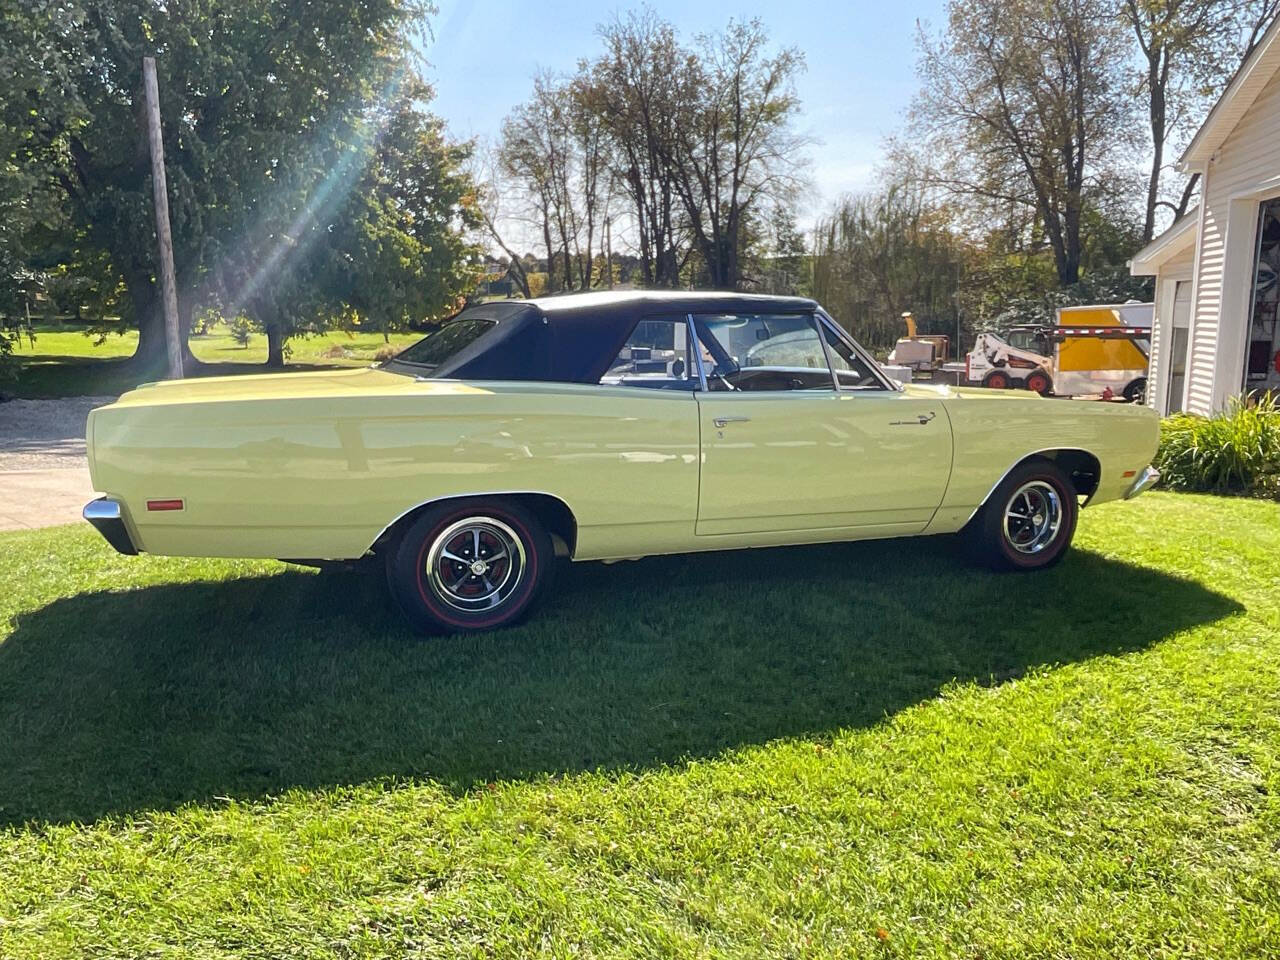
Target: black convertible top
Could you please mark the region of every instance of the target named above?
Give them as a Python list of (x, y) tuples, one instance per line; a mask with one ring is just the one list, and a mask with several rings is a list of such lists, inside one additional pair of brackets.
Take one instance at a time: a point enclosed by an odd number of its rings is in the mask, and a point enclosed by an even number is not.
[(468, 307), (450, 322), (476, 318), (494, 321), (494, 326), (429, 373), (430, 378), (481, 380), (524, 380), (596, 383), (607, 370), (640, 319), (678, 317), (688, 314), (750, 313), (755, 314), (810, 312), (818, 305), (808, 298), (726, 293), (663, 291), (627, 291), (574, 294), (520, 301), (500, 301)]

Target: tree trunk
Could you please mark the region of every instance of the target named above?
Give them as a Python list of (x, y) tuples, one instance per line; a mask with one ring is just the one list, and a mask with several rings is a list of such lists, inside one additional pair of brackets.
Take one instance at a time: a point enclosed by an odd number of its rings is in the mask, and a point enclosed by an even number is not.
[[(142, 374), (162, 377), (166, 374), (168, 366), (166, 332), (163, 311), (158, 289), (149, 271), (143, 268), (125, 272), (125, 284), (139, 330), (139, 344), (129, 362)], [(179, 330), (184, 372), (196, 371), (203, 364), (191, 353), (189, 342), (192, 323), (193, 303), (190, 297), (179, 296)]]
[(1069, 208), (1065, 213), (1066, 224), (1065, 229), (1064, 258), (1059, 271), (1059, 280), (1062, 287), (1071, 286), (1078, 282), (1081, 257), (1080, 218), (1080, 210)]
[(1194, 172), (1191, 175), (1185, 187), (1178, 206), (1175, 212), (1175, 219), (1179, 219), (1186, 214), (1200, 176), (1200, 172)]
[(190, 350), (190, 339), (193, 322), (194, 300), (190, 295), (183, 295), (181, 291), (185, 288), (180, 284), (178, 300), (179, 313), (180, 348), (184, 373), (192, 372), (202, 365), (202, 361), (198, 360)]
[(1156, 46), (1152, 53), (1148, 71), (1149, 97), (1149, 117), (1153, 151), (1148, 184), (1143, 232), (1143, 244), (1149, 243), (1154, 235), (1156, 210), (1159, 198), (1159, 186), (1163, 161), (1163, 151), (1165, 143), (1166, 108), (1165, 89), (1156, 51), (1162, 49)]
[(532, 295), (528, 280), (527, 274), (523, 265), (514, 254), (508, 251), (511, 261), (511, 266), (509, 270), (509, 274), (514, 277), (525, 299), (531, 299)]
[(604, 229), (604, 250), (603, 254), (606, 283), (607, 288), (613, 289), (613, 281), (611, 247), (611, 221), (606, 218)]
[(141, 374), (162, 377), (167, 367), (167, 350), (163, 312), (154, 282), (147, 271), (137, 270), (125, 274), (125, 284), (139, 330), (138, 344), (129, 363)]
[(268, 354), (266, 362), (267, 367), (275, 369), (283, 368), (284, 362), (284, 357), (283, 353), (284, 341), (283, 333), (279, 326), (272, 324), (264, 326), (268, 343)]
[(547, 252), (547, 277), (545, 293), (550, 294), (555, 292), (555, 285), (557, 265), (555, 251), (553, 246), (549, 221), (544, 214), (543, 221), (543, 237)]

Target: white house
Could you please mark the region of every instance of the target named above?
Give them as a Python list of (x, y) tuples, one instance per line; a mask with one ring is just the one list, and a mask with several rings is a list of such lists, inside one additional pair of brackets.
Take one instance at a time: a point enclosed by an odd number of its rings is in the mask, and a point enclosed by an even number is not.
[(1280, 331), (1277, 327), (1280, 262), (1280, 18), (1275, 20), (1239, 70), (1176, 165), (1184, 173), (1200, 172), (1200, 203), (1137, 254), (1129, 263), (1132, 275), (1156, 277), (1155, 305), (1147, 402), (1163, 415), (1181, 410), (1208, 414), (1223, 407), (1229, 398), (1247, 391), (1271, 389), (1280, 393)]

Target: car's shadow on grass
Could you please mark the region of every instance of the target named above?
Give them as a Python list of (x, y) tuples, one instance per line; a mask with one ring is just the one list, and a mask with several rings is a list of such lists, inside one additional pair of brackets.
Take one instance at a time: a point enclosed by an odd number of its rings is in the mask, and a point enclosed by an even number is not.
[(603, 768), (641, 768), (784, 737), (866, 725), (933, 695), (953, 679), (995, 684), (1034, 667), (1138, 650), (1181, 630), (1233, 614), (1240, 606), (1200, 585), (1077, 550), (1056, 569), (1040, 574), (999, 576), (970, 568), (937, 539), (823, 546), (656, 559), (614, 566), (576, 565), (565, 571), (553, 596), (526, 626), (481, 637), (418, 639), (403, 629), (374, 576), (283, 572), (274, 576), (83, 594), (21, 616), (0, 655), (0, 822), (88, 820), (221, 797), (255, 799), (295, 787), (311, 788), (398, 777), (431, 778), (457, 791), (491, 780)]

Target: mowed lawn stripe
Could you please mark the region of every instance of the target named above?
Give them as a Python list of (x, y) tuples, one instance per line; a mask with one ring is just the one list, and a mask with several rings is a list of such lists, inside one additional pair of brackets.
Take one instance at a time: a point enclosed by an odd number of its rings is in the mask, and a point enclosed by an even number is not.
[(491, 636), (420, 641), (405, 634), (372, 576), (308, 574), (276, 563), (116, 557), (89, 532), (71, 528), (0, 536), (7, 561), (0, 584), (0, 957), (142, 955), (457, 956), (547, 952), (618, 956), (1280, 956), (1280, 505), (1160, 493), (1083, 512), (1077, 550), (1052, 572), (998, 577), (966, 565), (943, 539), (758, 551), (572, 567), (541, 611), (525, 626)]

